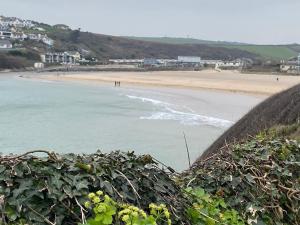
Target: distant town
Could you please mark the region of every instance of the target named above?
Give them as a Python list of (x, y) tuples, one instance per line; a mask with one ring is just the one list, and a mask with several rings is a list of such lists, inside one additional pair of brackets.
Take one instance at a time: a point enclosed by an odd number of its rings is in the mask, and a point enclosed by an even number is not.
[[(237, 58), (229, 60), (223, 60), (219, 58), (211, 59), (206, 59), (196, 55), (178, 55), (177, 58), (161, 58), (149, 57), (139, 58), (135, 57), (125, 58), (100, 58), (88, 56), (90, 50), (80, 49), (69, 51), (61, 50), (54, 47), (56, 41), (48, 36), (43, 24), (38, 23), (30, 20), (24, 20), (14, 17), (8, 17), (0, 16), (0, 52), (16, 51), (24, 49), (24, 42), (29, 41), (29, 45), (34, 51), (38, 48), (34, 46), (40, 43), (44, 45), (39, 50), (40, 60), (36, 60), (32, 66), (36, 69), (43, 69), (47, 67), (62, 65), (70, 67), (84, 65), (84, 66), (91, 65), (129, 65), (135, 68), (154, 69), (185, 69), (198, 70), (208, 68), (219, 70), (241, 70), (244, 68), (249, 67), (253, 64), (253, 60), (249, 58)], [(292, 74), (300, 74), (300, 53), (298, 57), (293, 57), (287, 60), (281, 60), (279, 64), (279, 69), (281, 73)], [(56, 25), (56, 29), (67, 30), (71, 30), (67, 25)]]

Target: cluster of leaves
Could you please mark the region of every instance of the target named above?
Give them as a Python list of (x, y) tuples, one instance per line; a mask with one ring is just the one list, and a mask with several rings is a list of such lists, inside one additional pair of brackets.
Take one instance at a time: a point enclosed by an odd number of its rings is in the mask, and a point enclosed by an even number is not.
[(89, 201), (85, 202), (85, 208), (92, 210), (93, 217), (87, 220), (86, 225), (109, 225), (113, 224), (118, 225), (155, 225), (159, 224), (161, 225), (165, 224), (167, 225), (171, 225), (170, 213), (167, 208), (164, 204), (157, 205), (152, 203), (149, 206), (150, 216), (143, 210), (137, 207), (128, 204), (118, 203), (111, 199), (108, 195), (104, 195), (103, 191), (98, 191), (95, 193), (91, 193), (88, 195)]
[(183, 181), (192, 186), (200, 186), (210, 193), (224, 198), (227, 204), (239, 211), (248, 224), (253, 224), (257, 223), (264, 224), (300, 224), (300, 145), (295, 141), (284, 139), (277, 136), (265, 133), (262, 133), (251, 140), (244, 143), (226, 147), (216, 154), (207, 159), (195, 164), (193, 168), (182, 176)]
[(242, 218), (235, 209), (229, 209), (228, 207), (222, 198), (214, 196), (214, 197), (210, 196), (209, 194), (205, 193), (204, 189), (200, 188), (192, 188), (190, 187), (185, 190), (186, 195), (192, 202), (192, 207), (188, 208), (187, 210), (189, 218), (192, 224), (199, 225), (203, 224), (210, 225), (220, 224), (229, 225), (243, 225), (245, 224)]
[(137, 205), (142, 209), (147, 209), (150, 203), (155, 202), (163, 203), (169, 206), (174, 216), (174, 224), (178, 223), (179, 218), (185, 219), (184, 209), (186, 201), (178, 185), (171, 179), (171, 175), (164, 170), (160, 169), (150, 156), (137, 156), (132, 153), (127, 153), (113, 152), (109, 154), (104, 154), (100, 152), (90, 155), (76, 155), (72, 154), (64, 155), (57, 155), (53, 153), (45, 152), (48, 153), (48, 157), (34, 157), (29, 153), (19, 156), (4, 156), (0, 157), (0, 207), (1, 219), (3, 224), (20, 222), (25, 221), (29, 224), (54, 224), (59, 225), (76, 224), (80, 222), (86, 213), (83, 206), (85, 200), (85, 196), (89, 193), (100, 189), (117, 201)]

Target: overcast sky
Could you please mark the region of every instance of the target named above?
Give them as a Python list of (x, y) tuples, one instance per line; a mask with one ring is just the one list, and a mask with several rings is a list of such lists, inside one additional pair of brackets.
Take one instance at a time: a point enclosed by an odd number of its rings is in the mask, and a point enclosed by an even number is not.
[(0, 0), (0, 14), (7, 16), (13, 16), (20, 17), (24, 19), (30, 19), (51, 24), (63, 23), (69, 25), (73, 28), (81, 28), (85, 31), (89, 31), (98, 33), (115, 35), (136, 36), (153, 36), (188, 37), (210, 40), (235, 41), (261, 44), (300, 43), (300, 0)]

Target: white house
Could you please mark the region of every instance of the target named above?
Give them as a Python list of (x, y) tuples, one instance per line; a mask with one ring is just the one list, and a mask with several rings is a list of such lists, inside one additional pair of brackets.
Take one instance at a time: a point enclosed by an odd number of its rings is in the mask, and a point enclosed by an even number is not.
[(82, 57), (80, 53), (76, 51), (69, 51), (68, 54), (73, 57), (74, 57), (74, 58), (76, 62), (80, 61), (80, 60)]
[(193, 56), (178, 56), (178, 62), (181, 63), (194, 63), (198, 64), (196, 63), (200, 64), (201, 60), (201, 57)]
[(21, 32), (16, 32), (12, 33), (11, 39), (12, 37), (12, 39), (21, 40), (22, 41), (28, 37), (27, 35)]
[(109, 62), (113, 64), (140, 64), (144, 62), (144, 60), (142, 59), (109, 59)]
[(43, 69), (44, 67), (44, 63), (39, 62), (35, 62), (37, 63), (34, 63), (34, 68), (37, 69)]
[(0, 29), (0, 39), (10, 39), (12, 36), (12, 32), (8, 31), (1, 31)]
[(14, 27), (21, 28), (19, 27), (23, 28), (24, 27), (31, 28), (35, 26), (32, 21), (28, 20), (24, 20), (12, 17), (1, 17), (0, 20), (0, 25), (7, 27), (9, 26)]
[(225, 61), (219, 62), (216, 64), (216, 68), (225, 68), (223, 69), (229, 68), (233, 69), (235, 68), (239, 68), (243, 64), (242, 60), (236, 60), (234, 61)]
[(52, 64), (68, 64), (72, 65), (76, 64), (76, 60), (75, 60), (74, 56), (71, 55), (67, 52), (55, 52), (53, 53), (47, 53), (43, 55), (41, 55), (41, 59), (43, 63)]
[(45, 35), (41, 40), (42, 40), (42, 42), (50, 46), (53, 46), (54, 42), (55, 41)]
[(11, 42), (7, 40), (0, 40), (0, 49), (12, 49), (12, 47), (13, 47)]
[(291, 74), (300, 74), (300, 53), (298, 57), (295, 57), (287, 61), (281, 61), (280, 70), (281, 72)]

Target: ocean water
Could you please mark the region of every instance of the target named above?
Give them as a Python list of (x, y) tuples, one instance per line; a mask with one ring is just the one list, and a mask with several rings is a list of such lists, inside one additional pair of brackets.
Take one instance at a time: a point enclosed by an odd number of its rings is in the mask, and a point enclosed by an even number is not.
[(220, 135), (251, 108), (261, 101), (264, 97), (233, 93), (213, 91), (206, 91), (165, 88), (156, 88), (127, 86), (116, 88), (111, 85), (87, 83), (50, 81), (20, 77), (16, 75), (0, 75), (0, 150), (3, 154), (16, 153), (21, 153), (31, 150), (41, 149), (52, 150), (62, 153), (90, 153), (100, 150), (104, 152), (109, 152), (113, 150), (134, 151), (138, 154), (151, 154), (160, 161), (180, 171), (188, 167), (188, 162), (183, 131), (186, 135), (192, 161), (194, 160)]

